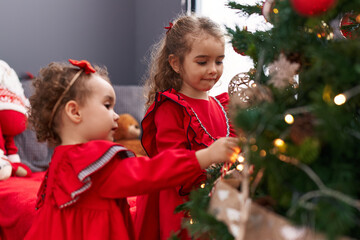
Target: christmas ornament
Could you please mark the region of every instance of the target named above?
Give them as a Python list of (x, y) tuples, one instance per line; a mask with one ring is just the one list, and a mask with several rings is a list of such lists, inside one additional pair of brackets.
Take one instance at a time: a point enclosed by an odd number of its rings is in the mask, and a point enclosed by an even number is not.
[(343, 37), (347, 39), (358, 39), (360, 35), (360, 14), (358, 13), (347, 13), (341, 18), (340, 23), (340, 31)]
[(270, 77), (270, 81), (269, 79), (268, 84), (270, 84), (274, 85), (274, 87), (281, 89), (289, 86), (290, 85), (295, 85), (296, 83), (294, 79), (295, 74), (296, 75), (298, 68), (299, 70), (300, 64), (298, 63), (292, 63), (288, 61), (285, 55), (281, 53), (278, 60), (272, 63), (268, 66)]
[(210, 213), (214, 215), (218, 220), (224, 222), (228, 228), (229, 232), (234, 236), (235, 240), (272, 239), (280, 240), (299, 239), (305, 240), (316, 239), (325, 239), (324, 237), (314, 233), (310, 229), (303, 227), (297, 227), (289, 223), (286, 219), (267, 209), (251, 201), (250, 198), (244, 198), (246, 194), (237, 190), (237, 187), (227, 179), (222, 179), (216, 183), (211, 197), (209, 209)]
[(265, 0), (262, 8), (262, 13), (266, 21), (271, 22), (271, 20), (273, 13), (277, 13), (277, 11), (279, 10), (275, 9), (274, 10), (275, 0)]
[(247, 56), (246, 55), (243, 51), (241, 51), (234, 46), (233, 45), (233, 50), (237, 53), (243, 56)]
[(299, 14), (305, 16), (312, 16), (319, 15), (325, 12), (331, 8), (336, 5), (336, 0), (291, 0), (292, 5), (295, 11)]
[(257, 104), (264, 101), (272, 101), (272, 97), (270, 89), (265, 86), (255, 83), (250, 77), (249, 72), (244, 72), (236, 75), (230, 80), (228, 88), (228, 92), (232, 99), (232, 105), (239, 106), (242, 108), (247, 108)]

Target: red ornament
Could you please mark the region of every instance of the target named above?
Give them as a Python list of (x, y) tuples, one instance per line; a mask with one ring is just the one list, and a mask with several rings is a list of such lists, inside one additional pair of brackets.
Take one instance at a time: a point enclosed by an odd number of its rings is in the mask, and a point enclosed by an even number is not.
[(319, 15), (325, 12), (335, 5), (337, 1), (338, 0), (291, 0), (291, 2), (295, 11), (299, 14), (305, 16), (312, 16)]
[(97, 72), (95, 70), (88, 61), (84, 60), (80, 60), (80, 61), (69, 59), (69, 62), (73, 65), (79, 67), (81, 69), (83, 69), (86, 74), (93, 73)]
[(243, 51), (240, 51), (240, 50), (233, 46), (234, 51), (239, 54), (243, 56), (247, 56), (246, 55)]
[[(349, 39), (358, 39), (359, 37), (359, 32), (360, 18), (360, 14), (358, 13), (346, 13), (342, 18), (340, 21), (340, 31), (344, 37), (344, 38)], [(354, 28), (354, 30), (353, 31), (349, 29), (344, 29), (341, 27), (346, 26), (350, 26), (351, 24)], [(356, 28), (357, 32), (354, 31)]]

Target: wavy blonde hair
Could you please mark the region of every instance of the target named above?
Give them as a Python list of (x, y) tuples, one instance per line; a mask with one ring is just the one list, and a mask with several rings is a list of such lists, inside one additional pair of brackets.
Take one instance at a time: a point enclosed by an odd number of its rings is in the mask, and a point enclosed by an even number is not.
[(169, 54), (173, 54), (178, 57), (181, 65), (183, 64), (185, 55), (191, 51), (193, 40), (200, 37), (204, 34), (207, 34), (220, 40), (224, 38), (224, 34), (219, 25), (214, 22), (208, 17), (200, 17), (193, 15), (189, 16), (181, 15), (173, 22), (173, 27), (168, 31), (158, 43), (154, 45), (150, 57), (150, 63), (148, 71), (148, 75), (145, 81), (145, 94), (147, 98), (146, 105), (148, 107), (153, 103), (156, 93), (171, 88), (177, 91), (181, 90), (182, 80), (179, 74), (174, 71), (168, 61)]
[(71, 100), (76, 100), (81, 105), (85, 103), (86, 99), (91, 93), (91, 89), (88, 88), (86, 82), (91, 76), (91, 74), (97, 74), (110, 83), (107, 71), (105, 67), (94, 66), (96, 73), (87, 74), (82, 73), (70, 88), (61, 101), (59, 106), (54, 116), (54, 120), (50, 127), (49, 126), (50, 117), (55, 104), (79, 69), (68, 63), (57, 62), (53, 62), (41, 69), (33, 83), (34, 93), (29, 99), (31, 106), (29, 110), (29, 121), (31, 128), (35, 130), (38, 141), (43, 142), (47, 141), (50, 145), (55, 146), (61, 143), (61, 140), (58, 133), (58, 128), (61, 123), (60, 122), (59, 113), (66, 103)]

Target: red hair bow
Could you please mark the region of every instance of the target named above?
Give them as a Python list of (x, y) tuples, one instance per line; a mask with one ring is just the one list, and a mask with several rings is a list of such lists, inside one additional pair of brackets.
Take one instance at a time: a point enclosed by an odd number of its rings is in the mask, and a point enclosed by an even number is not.
[(169, 22), (169, 26), (168, 27), (164, 27), (164, 29), (167, 29), (167, 32), (165, 33), (167, 33), (172, 29), (173, 25), (173, 23), (171, 22)]
[(83, 69), (86, 74), (93, 73), (97, 72), (96, 71), (91, 65), (88, 61), (84, 60), (80, 60), (80, 61), (69, 59), (69, 62), (73, 65), (79, 67), (81, 69)]

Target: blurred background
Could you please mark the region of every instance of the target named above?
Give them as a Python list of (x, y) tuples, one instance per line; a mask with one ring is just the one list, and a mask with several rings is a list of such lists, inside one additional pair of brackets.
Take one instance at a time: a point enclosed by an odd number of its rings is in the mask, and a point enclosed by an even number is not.
[[(246, 26), (251, 30), (263, 23), (264, 19), (253, 19), (243, 18), (226, 6), (227, 0), (153, 0), (149, 1), (137, 0), (64, 0), (59, 1), (51, 0), (0, 0), (0, 58), (7, 62), (21, 77), (29, 73), (36, 75), (40, 69), (53, 61), (66, 61), (70, 58), (81, 60), (86, 59), (93, 63), (104, 65), (108, 68), (112, 82), (119, 85), (141, 85), (147, 66), (147, 59), (152, 45), (158, 41), (164, 32), (164, 27), (180, 13), (185, 12), (208, 16), (221, 25), (225, 29), (225, 25), (232, 27), (236, 24), (240, 26)], [(226, 57), (224, 61), (224, 73), (218, 84), (211, 91), (212, 95), (227, 91), (227, 86), (232, 77), (238, 73), (248, 71), (252, 64), (248, 57), (236, 54), (229, 43), (226, 48)], [(251, 0), (243, 0), (242, 3)]]

